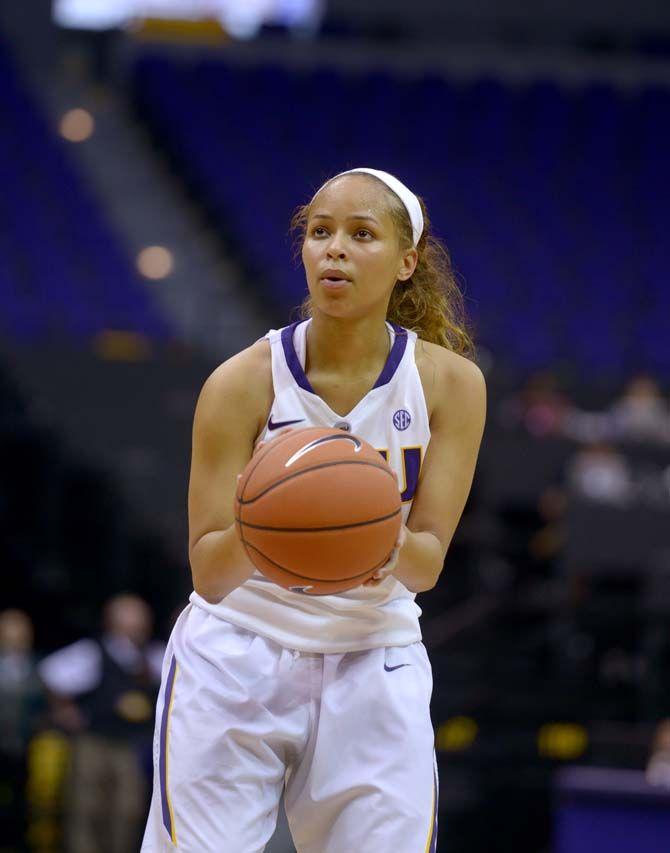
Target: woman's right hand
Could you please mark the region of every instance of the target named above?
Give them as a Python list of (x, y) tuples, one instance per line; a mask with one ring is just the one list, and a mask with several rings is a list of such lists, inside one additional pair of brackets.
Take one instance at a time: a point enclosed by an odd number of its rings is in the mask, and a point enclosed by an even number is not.
[(264, 431), (260, 434), (254, 443), (252, 457), (253, 458), (260, 449), (266, 444), (274, 440), (287, 433), (294, 431), (295, 427), (285, 427), (273, 434), (268, 438), (264, 438)]

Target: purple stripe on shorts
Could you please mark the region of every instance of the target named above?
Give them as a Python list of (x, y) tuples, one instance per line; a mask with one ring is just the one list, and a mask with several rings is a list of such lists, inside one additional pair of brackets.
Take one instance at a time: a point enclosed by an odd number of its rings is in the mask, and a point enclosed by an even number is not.
[(439, 786), (436, 765), (434, 768), (434, 803), (433, 824), (430, 843), (428, 847), (429, 853), (436, 853), (437, 846), (438, 826), (439, 796)]
[(281, 337), (283, 349), (288, 367), (298, 385), (305, 390), (315, 395), (315, 393), (310, 383), (305, 374), (302, 366), (296, 352), (293, 339), (294, 332), (296, 328), (300, 323), (306, 321), (297, 321), (283, 329)]
[(408, 341), (407, 331), (402, 327), (392, 322), (392, 326), (395, 332), (395, 339), (385, 365), (376, 382), (373, 389), (384, 385), (391, 381), (403, 357)]
[(173, 654), (167, 678), (161, 722), (159, 762), (159, 772), (163, 822), (167, 831), (171, 838), (173, 837), (173, 829), (167, 787), (167, 775), (166, 771), (167, 757), (167, 740), (169, 715), (176, 670), (176, 660)]

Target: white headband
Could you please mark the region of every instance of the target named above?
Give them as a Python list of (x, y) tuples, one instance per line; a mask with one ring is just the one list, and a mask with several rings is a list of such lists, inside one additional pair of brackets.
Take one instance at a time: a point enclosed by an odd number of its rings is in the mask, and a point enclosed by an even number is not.
[(410, 190), (398, 179), (385, 171), (369, 168), (361, 167), (342, 172), (330, 179), (327, 183), (343, 175), (354, 173), (366, 173), (372, 175), (380, 180), (390, 188), (402, 201), (407, 211), (412, 226), (414, 247), (416, 247), (423, 232), (424, 222), (420, 203), (416, 195)]

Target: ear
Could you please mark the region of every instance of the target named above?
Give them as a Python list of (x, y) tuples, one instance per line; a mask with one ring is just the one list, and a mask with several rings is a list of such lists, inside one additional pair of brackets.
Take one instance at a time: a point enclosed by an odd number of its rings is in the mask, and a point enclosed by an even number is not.
[(416, 268), (418, 261), (418, 253), (416, 248), (412, 248), (403, 253), (397, 276), (397, 280), (406, 281), (412, 276)]

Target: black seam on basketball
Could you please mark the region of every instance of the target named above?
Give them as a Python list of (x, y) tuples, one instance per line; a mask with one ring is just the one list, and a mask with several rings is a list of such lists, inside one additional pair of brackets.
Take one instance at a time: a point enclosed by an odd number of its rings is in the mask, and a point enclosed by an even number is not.
[[(245, 547), (254, 551), (274, 566), (292, 576), (301, 580), (325, 583), (337, 583), (346, 582), (367, 576), (382, 566), (388, 561), (388, 557), (378, 564), (361, 573), (352, 576), (337, 578), (321, 578), (305, 576), (298, 574), (291, 569), (285, 567), (273, 560), (253, 545), (243, 540)], [(261, 574), (263, 573), (259, 567)]]
[[(248, 558), (255, 568), (257, 568), (254, 563), (249, 549), (254, 547), (244, 539), (242, 528), (241, 530), (242, 525), (238, 524), (239, 537), (243, 545), (244, 550)], [(257, 550), (256, 548), (252, 550)]]
[(248, 527), (257, 530), (270, 531), (280, 533), (315, 533), (342, 530), (370, 525), (382, 522), (395, 517), (401, 512), (401, 506), (397, 510), (387, 515), (368, 520), (346, 524), (321, 527), (295, 528), (287, 528), (258, 525), (246, 522), (237, 516), (235, 520), (242, 526)]
[(240, 498), (238, 502), (242, 505), (247, 505), (253, 503), (283, 483), (289, 480), (302, 475), (308, 472), (330, 467), (334, 467), (340, 465), (362, 465), (376, 468), (382, 471), (392, 478), (396, 482), (394, 473), (385, 466), (372, 461), (351, 459), (353, 460), (339, 460), (331, 462), (317, 464), (309, 468), (305, 468), (287, 475), (280, 480), (274, 482), (253, 498), (246, 500)]

